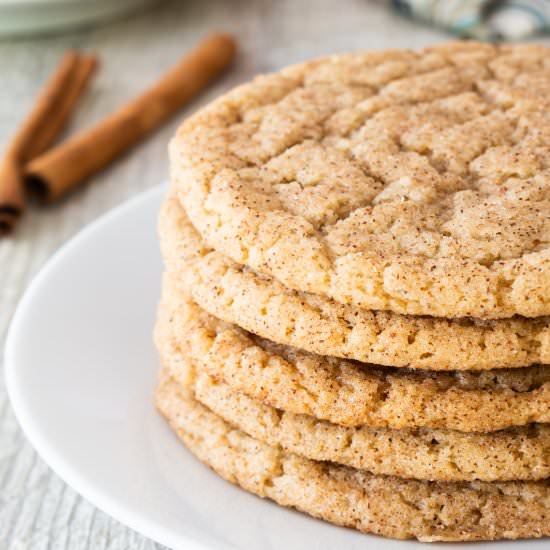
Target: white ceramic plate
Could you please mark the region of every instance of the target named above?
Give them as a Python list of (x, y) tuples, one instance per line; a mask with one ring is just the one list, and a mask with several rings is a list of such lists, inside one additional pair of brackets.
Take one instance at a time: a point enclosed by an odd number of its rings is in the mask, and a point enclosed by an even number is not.
[[(82, 231), (50, 260), (28, 289), (17, 310), (9, 332), (6, 350), (6, 371), (9, 393), (18, 419), (28, 438), (57, 474), (96, 506), (139, 532), (174, 549), (314, 550), (412, 550), (424, 545), (414, 542), (390, 541), (330, 525), (252, 496), (220, 479), (200, 463), (179, 443), (152, 406), (158, 362), (151, 338), (162, 268), (156, 238), (156, 215), (165, 187), (158, 187), (117, 208)], [(524, 542), (453, 545), (471, 550), (482, 548), (524, 550), (548, 550), (549, 540)], [(449, 548), (449, 545), (433, 545), (429, 548)]]

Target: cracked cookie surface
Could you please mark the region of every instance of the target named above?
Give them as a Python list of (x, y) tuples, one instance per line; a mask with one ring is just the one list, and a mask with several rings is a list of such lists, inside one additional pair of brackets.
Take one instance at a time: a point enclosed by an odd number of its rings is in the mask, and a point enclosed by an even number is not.
[(200, 306), (216, 317), (238, 325), (251, 332), (276, 342), (300, 348), (310, 352), (383, 365), (438, 370), (481, 370), (510, 367), (521, 367), (539, 363), (550, 363), (550, 322), (548, 318), (529, 319), (519, 317), (503, 320), (481, 321), (470, 319), (450, 320), (431, 317), (417, 317), (364, 309), (339, 303), (321, 296), (289, 290), (276, 280), (244, 267), (206, 245), (192, 225), (172, 188), (162, 206), (159, 218), (159, 235), (164, 259), (174, 284), (180, 283)]
[(516, 315), (532, 317), (550, 314), (550, 167), (549, 50), (543, 46), (454, 43), (419, 51), (397, 50), (333, 56), (292, 67), (236, 88), (183, 123), (171, 145), (171, 171), (191, 220), (208, 243), (237, 262), (274, 277), (288, 287), (368, 309), (445, 317), (507, 318)]

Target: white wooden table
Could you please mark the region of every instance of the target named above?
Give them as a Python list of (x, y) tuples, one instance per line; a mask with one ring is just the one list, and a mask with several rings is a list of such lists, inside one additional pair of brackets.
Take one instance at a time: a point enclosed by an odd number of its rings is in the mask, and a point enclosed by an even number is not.
[[(361, 0), (175, 0), (161, 3), (151, 11), (117, 22), (61, 36), (22, 41), (0, 42), (0, 145), (4, 144), (31, 104), (35, 94), (66, 48), (79, 47), (97, 51), (102, 61), (102, 66), (69, 131), (87, 126), (144, 88), (198, 41), (209, 30), (219, 29), (236, 33), (241, 46), (239, 61), (228, 75), (187, 109), (188, 113), (219, 93), (259, 72), (264, 72), (317, 55), (354, 49), (428, 45), (448, 38), (444, 33), (409, 22), (392, 13), (385, 3)], [(80, 497), (50, 470), (25, 440), (10, 409), (4, 382), (0, 376), (0, 550), (93, 549), (151, 549), (160, 547), (108, 517)], [(178, 122), (177, 118), (170, 124), (62, 203), (46, 209), (31, 209), (12, 238), (0, 240), (0, 349), (16, 304), (31, 278), (57, 248), (86, 224), (113, 206), (167, 178), (166, 145)]]

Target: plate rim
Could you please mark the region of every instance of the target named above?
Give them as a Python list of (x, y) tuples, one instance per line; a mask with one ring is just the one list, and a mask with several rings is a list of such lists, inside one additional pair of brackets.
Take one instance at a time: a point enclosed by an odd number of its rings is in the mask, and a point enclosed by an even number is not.
[[(156, 522), (129, 510), (104, 490), (96, 487), (80, 474), (77, 468), (64, 458), (63, 453), (58, 451), (50, 444), (25, 404), (24, 391), (18, 381), (17, 366), (17, 351), (19, 334), (23, 326), (27, 310), (31, 307), (34, 297), (40, 290), (42, 283), (56, 267), (59, 261), (70, 253), (99, 228), (139, 205), (159, 197), (166, 192), (168, 183), (161, 183), (123, 202), (97, 217), (78, 231), (55, 251), (33, 277), (18, 302), (7, 331), (4, 349), (4, 377), (8, 399), (16, 419), (25, 437), (37, 453), (53, 472), (83, 498), (100, 510), (129, 528), (146, 537), (169, 548), (178, 547), (184, 544), (191, 550), (211, 550), (211, 546), (182, 533), (173, 533)], [(219, 550), (239, 550), (234, 546), (220, 541)]]

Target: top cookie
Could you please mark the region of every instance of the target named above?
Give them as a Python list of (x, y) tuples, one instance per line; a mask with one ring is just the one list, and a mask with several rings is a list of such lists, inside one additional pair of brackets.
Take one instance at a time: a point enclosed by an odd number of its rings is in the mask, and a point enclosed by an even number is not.
[(499, 46), (457, 42), (417, 52), (397, 50), (335, 56), (295, 66), (239, 87), (184, 122), (171, 144), (172, 174), (191, 220), (209, 244), (238, 262), (277, 278), (288, 287), (330, 297), (342, 303), (409, 314), (449, 317), (505, 318), (518, 314), (531, 317), (550, 314), (550, 95), (550, 49), (533, 45)]

